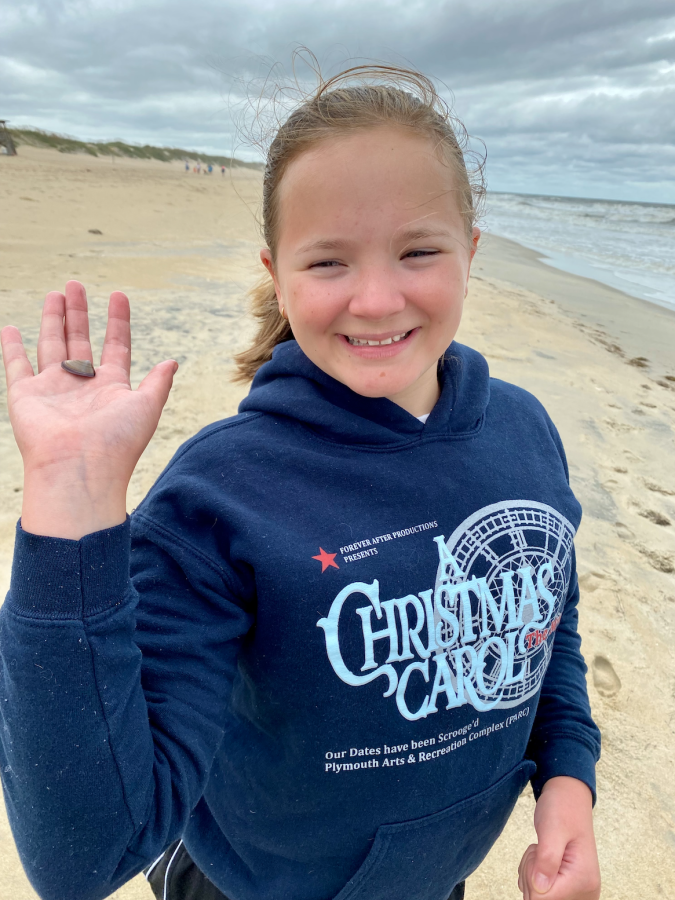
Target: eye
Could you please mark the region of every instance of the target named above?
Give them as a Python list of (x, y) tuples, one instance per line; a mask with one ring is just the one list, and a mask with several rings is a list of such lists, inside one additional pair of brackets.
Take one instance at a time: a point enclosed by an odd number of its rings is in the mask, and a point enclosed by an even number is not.
[(438, 250), (416, 249), (406, 254), (404, 258), (422, 258), (436, 255), (440, 252)]
[(335, 260), (326, 260), (311, 264), (309, 268), (323, 268), (336, 267), (341, 265), (339, 261)]

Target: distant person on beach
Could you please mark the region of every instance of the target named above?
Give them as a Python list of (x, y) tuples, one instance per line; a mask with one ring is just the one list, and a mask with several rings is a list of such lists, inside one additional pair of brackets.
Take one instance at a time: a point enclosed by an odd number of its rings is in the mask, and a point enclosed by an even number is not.
[(221, 176), (224, 176), (226, 170), (225, 165), (221, 165)]
[(573, 539), (581, 518), (558, 431), (532, 394), (490, 376), (483, 356), (455, 341), (478, 241), (483, 167), (470, 164), (466, 133), (425, 76), (403, 68), (363, 66), (321, 82), (282, 123), (268, 150), (263, 185), (264, 277), (251, 293), (257, 336), (236, 358), (239, 378), (253, 383), (236, 416), (210, 425), (181, 447), (137, 510), (126, 516), (126, 486), (155, 430), (179, 365), (166, 359), (130, 390), (130, 304), (122, 292), (113, 292), (100, 367), (93, 368), (85, 288), (74, 280), (45, 299), (35, 376), (16, 327), (1, 332), (10, 416), (26, 473), (10, 591), (0, 611), (0, 765), (11, 826), (24, 867), (39, 896), (56, 900), (104, 898), (142, 870), (161, 900), (456, 900), (502, 831), (527, 781), (534, 789), (536, 842), (524, 850), (517, 879), (525, 900), (598, 900), (600, 881), (592, 818), (600, 734), (591, 716), (577, 625), (578, 586)]
[(211, 175), (213, 171), (213, 165), (210, 163), (209, 162), (208, 169), (208, 174)]
[(190, 169), (190, 166), (188, 161), (186, 159), (185, 164), (185, 172), (188, 173), (189, 173)]

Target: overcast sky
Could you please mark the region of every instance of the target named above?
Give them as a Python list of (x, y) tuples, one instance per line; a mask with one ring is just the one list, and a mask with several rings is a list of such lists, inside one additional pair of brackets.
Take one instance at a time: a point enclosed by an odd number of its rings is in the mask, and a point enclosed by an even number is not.
[(471, 132), (488, 146), (488, 187), (497, 190), (675, 203), (675, 5), (672, 0), (388, 0), (187, 0), (0, 0), (0, 118), (86, 139), (114, 139), (190, 148), (254, 158), (254, 148), (241, 146), (232, 123), (232, 109), (244, 94), (256, 95), (257, 80), (272, 60), (288, 66), (293, 48), (298, 42), (311, 48), (327, 71), (334, 71), (354, 56), (410, 63), (444, 83), (454, 93), (456, 110)]

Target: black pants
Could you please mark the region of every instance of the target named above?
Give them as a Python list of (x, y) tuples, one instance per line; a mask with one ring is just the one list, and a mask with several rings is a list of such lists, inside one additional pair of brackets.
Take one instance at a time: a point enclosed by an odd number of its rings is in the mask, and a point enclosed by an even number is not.
[[(214, 886), (198, 868), (189, 855), (182, 841), (175, 841), (154, 864), (143, 871), (157, 900), (229, 900), (226, 896)], [(464, 900), (464, 883), (460, 883), (453, 891), (448, 900)]]

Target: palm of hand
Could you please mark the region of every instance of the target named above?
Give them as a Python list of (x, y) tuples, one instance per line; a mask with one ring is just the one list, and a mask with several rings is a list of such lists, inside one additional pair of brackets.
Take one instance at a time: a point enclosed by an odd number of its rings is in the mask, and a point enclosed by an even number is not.
[(161, 409), (147, 394), (132, 391), (127, 374), (114, 364), (108, 363), (98, 368), (96, 378), (86, 380), (69, 374), (56, 364), (49, 365), (36, 376), (14, 382), (8, 392), (10, 417), (17, 442), (27, 469), (32, 470), (66, 462), (88, 460), (108, 469), (108, 475), (130, 475), (137, 461), (155, 430)]
[[(119, 291), (111, 295), (101, 363), (94, 378), (83, 378), (65, 371), (60, 363), (67, 358), (92, 361), (86, 297), (82, 284), (70, 281), (64, 294), (53, 292), (46, 296), (38, 343), (38, 374), (34, 374), (17, 329), (11, 326), (2, 329), (2, 348), (7, 380), (10, 419), (24, 463), (25, 480), (23, 520), (27, 519), (39, 533), (72, 538), (117, 523), (124, 512), (127, 486), (136, 463), (154, 433), (169, 392), (177, 365), (172, 359), (155, 366), (134, 392), (129, 381), (131, 350), (129, 300)], [(40, 506), (51, 506), (44, 516)]]

